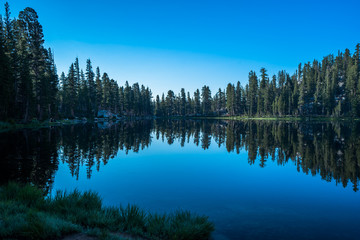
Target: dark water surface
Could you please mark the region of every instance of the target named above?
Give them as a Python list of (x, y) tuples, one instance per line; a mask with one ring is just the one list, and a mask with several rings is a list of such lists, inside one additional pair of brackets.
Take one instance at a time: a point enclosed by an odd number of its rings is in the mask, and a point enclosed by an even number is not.
[(142, 121), (114, 124), (88, 124), (58, 127), (36, 130), (24, 130), (0, 134), (0, 184), (6, 183), (10, 180), (35, 183), (53, 195), (57, 190), (90, 189), (99, 192), (105, 205), (115, 205), (133, 203), (151, 211), (168, 212), (181, 208), (209, 216), (216, 226), (213, 239), (360, 239), (360, 195), (359, 188), (360, 166), (360, 123), (297, 123), (254, 121), (243, 122), (221, 121)]

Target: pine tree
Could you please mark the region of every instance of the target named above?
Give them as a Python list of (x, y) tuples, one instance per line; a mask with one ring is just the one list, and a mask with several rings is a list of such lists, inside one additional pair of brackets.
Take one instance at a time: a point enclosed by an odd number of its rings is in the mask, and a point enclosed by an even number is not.
[[(117, 82), (113, 79), (111, 79), (110, 82), (111, 89), (110, 90), (110, 108), (112, 112), (113, 113), (118, 114), (120, 108), (119, 103), (120, 98), (119, 91), (119, 87)], [(145, 105), (145, 102), (144, 103)]]
[(67, 109), (66, 103), (65, 101), (67, 97), (66, 95), (67, 83), (67, 79), (64, 72), (62, 72), (60, 76), (60, 83), (59, 92), (60, 90), (59, 97), (59, 115), (62, 117), (66, 116)]
[(349, 63), (347, 64), (346, 79), (345, 87), (346, 89), (346, 94), (349, 104), (350, 111), (352, 116), (356, 116), (357, 112), (358, 105), (358, 100), (356, 94), (358, 90), (357, 89), (358, 73), (357, 69), (357, 65), (354, 63)]
[[(11, 15), (10, 8), (8, 2), (6, 2), (5, 5), (4, 33), (4, 50), (7, 58), (8, 66), (8, 78), (5, 84), (10, 84), (10, 88), (7, 89), (8, 100), (6, 101), (8, 106), (6, 113), (7, 117), (14, 118), (21, 118), (24, 111), (22, 106), (24, 105), (21, 98), (20, 91), (20, 84), (21, 84), (19, 71), (23, 69), (20, 68), (20, 61), (17, 46), (22, 39), (18, 38), (18, 42), (15, 35), (15, 28), (19, 26), (16, 21), (11, 19)], [(21, 32), (17, 30), (17, 36)], [(26, 55), (22, 56), (25, 57)], [(26, 103), (25, 106), (26, 109)]]
[(209, 87), (205, 85), (206, 86), (203, 86), (201, 95), (202, 101), (202, 114), (207, 115), (209, 115), (211, 112), (212, 99), (211, 95), (211, 91)]
[(21, 114), (12, 114), (18, 118), (22, 118), (24, 122), (28, 122), (31, 117), (35, 114), (34, 107), (35, 100), (34, 91), (34, 82), (32, 77), (30, 73), (31, 69), (31, 52), (29, 51), (28, 34), (25, 22), (20, 20), (19, 19), (16, 23), (17, 32), (16, 37), (16, 44), (15, 49), (16, 53), (11, 55), (17, 59), (12, 59), (11, 63), (13, 66), (12, 70), (14, 87), (14, 104), (16, 112), (17, 110)]
[(258, 82), (257, 77), (255, 72), (251, 71), (250, 70), (249, 77), (249, 86), (248, 93), (249, 111), (249, 115), (252, 116), (256, 114), (257, 110), (258, 89)]
[(83, 72), (83, 70), (80, 70), (79, 84), (78, 95), (79, 102), (78, 103), (77, 111), (78, 115), (83, 116), (81, 117), (87, 116), (88, 118), (88, 114), (90, 106), (89, 92), (87, 80), (85, 77), (85, 75)]
[(299, 111), (301, 115), (306, 114), (307, 112), (305, 108), (306, 100), (305, 101), (306, 97), (306, 88), (305, 83), (303, 80), (300, 84), (299, 91)]
[(198, 88), (194, 93), (194, 114), (196, 115), (201, 114), (201, 107), (200, 96), (200, 92)]
[(325, 78), (325, 87), (324, 94), (325, 110), (327, 115), (331, 115), (334, 107), (334, 91), (333, 82), (331, 78), (332, 76), (330, 68), (329, 67), (326, 69)]
[(51, 49), (48, 49), (46, 53), (47, 53), (46, 60), (45, 81), (46, 90), (46, 97), (47, 109), (46, 113), (49, 118), (55, 118), (58, 112), (57, 106), (58, 108), (58, 96), (59, 84), (57, 71), (54, 59), (53, 53), (52, 53)]
[(186, 110), (186, 114), (189, 115), (193, 114), (194, 110), (193, 109), (193, 102), (190, 96), (190, 92), (187, 92)]
[(74, 63), (74, 72), (75, 70), (74, 77), (74, 86), (76, 94), (78, 98), (77, 102), (76, 100), (75, 110), (78, 114), (80, 112), (82, 107), (80, 101), (81, 101), (80, 98), (81, 78), (81, 74), (80, 70), (79, 61), (78, 57), (76, 57)]
[(186, 103), (186, 98), (185, 89), (183, 88), (181, 88), (180, 97), (180, 114), (181, 116), (185, 116), (186, 112), (187, 102)]
[(19, 13), (19, 19), (21, 27), (25, 33), (26, 39), (29, 45), (30, 60), (29, 62), (31, 71), (30, 72), (30, 76), (32, 80), (34, 88), (35, 97), (36, 105), (36, 111), (38, 119), (42, 119), (43, 111), (46, 107), (46, 103), (43, 92), (46, 87), (46, 80), (44, 79), (45, 67), (46, 51), (43, 46), (44, 41), (44, 37), (42, 27), (38, 21), (38, 16), (35, 10), (28, 7)]
[(165, 102), (166, 108), (166, 116), (174, 116), (175, 114), (175, 95), (173, 91), (171, 90), (169, 90), (167, 94)]
[(133, 97), (132, 99), (134, 113), (135, 115), (139, 115), (141, 111), (140, 106), (142, 104), (141, 99), (139, 84), (138, 83), (134, 83), (132, 87), (133, 95), (132, 93)]
[(213, 100), (214, 107), (214, 111), (217, 112), (218, 116), (226, 107), (226, 103), (225, 94), (222, 90), (223, 89), (219, 88), (218, 91), (215, 96)]
[(103, 84), (101, 80), (100, 69), (98, 66), (96, 69), (95, 85), (96, 89), (96, 100), (95, 107), (96, 105), (95, 112), (96, 117), (98, 113), (98, 111), (102, 109), (103, 99)]
[(132, 109), (132, 90), (130, 86), (129, 85), (128, 81), (125, 82), (124, 93), (124, 108), (127, 113), (128, 115)]
[[(267, 99), (265, 99), (266, 90), (268, 87), (268, 81), (269, 83), (267, 71), (265, 68), (261, 68), (260, 70), (261, 74), (260, 79), (260, 86), (257, 103), (258, 104), (257, 109), (258, 114), (261, 115), (265, 113), (265, 101), (266, 101), (268, 105)], [(266, 107), (268, 107), (267, 105)]]
[(91, 59), (87, 59), (86, 66), (85, 77), (86, 75), (86, 80), (88, 84), (88, 90), (89, 108), (87, 114), (88, 117), (93, 118), (95, 117), (96, 109), (96, 87), (94, 79), (95, 74), (94, 73), (92, 69)]
[(0, 15), (0, 77), (0, 119), (4, 119), (8, 116), (11, 101), (10, 100), (12, 97), (12, 89), (11, 75), (9, 65), (9, 59), (7, 55), (6, 56), (5, 36), (2, 17)]
[(155, 115), (158, 116), (158, 117), (163, 115), (161, 109), (162, 111), (161, 106), (161, 104), (159, 95), (156, 96), (155, 109)]
[(68, 73), (66, 83), (67, 81), (66, 90), (65, 88), (66, 94), (66, 106), (67, 104), (69, 111), (70, 109), (70, 117), (75, 118), (75, 109), (78, 97), (76, 91), (75, 72), (74, 64), (71, 64), (70, 68)]
[(103, 89), (102, 96), (102, 107), (106, 110), (110, 110), (111, 101), (110, 97), (111, 87), (110, 80), (108, 74), (104, 72), (101, 81), (103, 86), (102, 91)]
[(298, 109), (299, 93), (299, 84), (297, 78), (297, 74), (293, 75), (293, 83), (294, 85), (292, 94), (291, 99), (292, 97), (292, 114), (295, 115), (293, 114), (297, 115), (298, 113)]
[(235, 113), (236, 115), (240, 115), (244, 113), (244, 109), (245, 107), (243, 105), (243, 90), (241, 85), (239, 81), (238, 81), (236, 86), (235, 93)]
[(124, 87), (121, 86), (119, 89), (119, 114), (123, 115), (124, 111)]
[(236, 105), (235, 98), (235, 90), (233, 85), (229, 83), (227, 86), (226, 91), (226, 107), (229, 114), (230, 115), (232, 116), (235, 115), (235, 103)]

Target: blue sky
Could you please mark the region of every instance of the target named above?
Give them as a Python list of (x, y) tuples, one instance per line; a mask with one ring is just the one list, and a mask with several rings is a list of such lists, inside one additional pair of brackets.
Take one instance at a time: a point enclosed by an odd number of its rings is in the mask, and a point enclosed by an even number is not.
[(9, 0), (12, 16), (17, 16), (19, 11), (28, 6), (34, 8), (38, 13), (40, 22), (44, 27), (45, 45), (53, 49), (58, 70), (67, 72), (70, 64), (78, 57), (84, 69), (86, 58), (91, 58), (94, 67), (99, 66), (102, 72), (105, 71), (122, 86), (127, 79), (130, 84), (137, 82), (150, 87), (155, 95), (171, 89), (179, 93), (181, 86), (192, 93), (196, 88), (201, 88), (204, 84), (209, 85), (214, 93), (219, 87), (224, 88), (228, 82), (234, 83), (239, 81), (245, 86), (250, 69), (258, 72), (261, 67), (267, 68), (271, 76), (282, 68), (293, 74), (299, 63), (320, 59), (324, 56), (348, 48), (353, 52), (356, 43), (360, 42), (360, 19), (359, 15), (360, 1), (356, 0), (328, 1), (258, 1), (193, 1), (157, 1), (121, 0), (117, 1), (69, 0), (55, 1), (33, 0)]

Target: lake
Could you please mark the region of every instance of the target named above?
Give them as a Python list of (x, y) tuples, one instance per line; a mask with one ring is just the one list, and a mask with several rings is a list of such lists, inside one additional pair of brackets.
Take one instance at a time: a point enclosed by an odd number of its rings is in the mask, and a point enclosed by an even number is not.
[(116, 205), (134, 203), (152, 212), (169, 212), (179, 209), (186, 209), (201, 215), (206, 215), (216, 224), (213, 239), (357, 239), (360, 235), (360, 194), (359, 190), (360, 168), (360, 122), (310, 122), (177, 120), (146, 120), (129, 122), (69, 125), (35, 130), (29, 129), (0, 133), (0, 183), (4, 184), (10, 180), (34, 183), (52, 195), (58, 190), (93, 190), (99, 193), (105, 205)]

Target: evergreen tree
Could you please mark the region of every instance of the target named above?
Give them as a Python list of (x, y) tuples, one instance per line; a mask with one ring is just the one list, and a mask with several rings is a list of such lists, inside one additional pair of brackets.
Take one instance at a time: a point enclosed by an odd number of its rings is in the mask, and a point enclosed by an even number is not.
[(110, 80), (108, 74), (104, 72), (102, 76), (101, 83), (102, 81), (102, 108), (104, 108), (106, 110), (110, 110), (111, 102), (111, 95), (110, 97), (111, 89), (111, 85)]
[(226, 91), (226, 107), (229, 114), (230, 115), (232, 116), (235, 115), (235, 108), (236, 104), (235, 99), (235, 89), (233, 85), (229, 83), (227, 86)]
[(186, 98), (185, 89), (183, 88), (181, 88), (180, 99), (180, 114), (181, 116), (185, 116), (186, 112), (187, 102), (186, 103)]
[(202, 114), (207, 115), (209, 115), (211, 113), (212, 99), (211, 95), (211, 91), (209, 87), (205, 85), (206, 86), (203, 86), (201, 95), (202, 101)]
[(199, 89), (197, 89), (194, 93), (194, 114), (197, 114), (195, 115), (202, 113), (200, 112), (201, 108), (200, 93)]
[(193, 114), (194, 113), (193, 106), (193, 101), (190, 96), (190, 94), (191, 93), (187, 92), (187, 96), (186, 107), (186, 114), (189, 115)]
[(78, 115), (83, 116), (87, 116), (88, 118), (88, 114), (90, 106), (89, 92), (87, 79), (85, 77), (85, 73), (84, 75), (83, 70), (80, 70), (80, 75), (79, 80), (80, 78), (79, 85), (78, 100), (79, 98), (77, 110)]
[(256, 114), (257, 110), (258, 88), (258, 82), (257, 77), (255, 72), (251, 71), (250, 70), (249, 77), (249, 88), (248, 93), (249, 111), (249, 115), (252, 116)]
[(95, 74), (94, 73), (92, 69), (91, 59), (87, 59), (86, 64), (86, 69), (85, 73), (86, 79), (88, 86), (88, 96), (87, 96), (89, 100), (89, 108), (87, 114), (88, 117), (93, 118), (97, 115), (95, 115), (96, 113), (96, 85), (94, 79)]
[(42, 27), (38, 21), (38, 16), (35, 10), (28, 7), (19, 13), (19, 25), (26, 37), (26, 40), (28, 44), (29, 54), (30, 54), (29, 63), (31, 71), (30, 72), (30, 77), (33, 84), (33, 89), (35, 94), (36, 110), (36, 114), (38, 119), (42, 119), (43, 115), (44, 108), (46, 108), (46, 102), (44, 98), (44, 92), (46, 81), (44, 78), (45, 73), (45, 69), (46, 51), (43, 46), (44, 41), (44, 37)]
[(62, 72), (60, 76), (60, 83), (59, 92), (60, 90), (59, 97), (59, 111), (60, 117), (64, 117), (66, 114), (66, 109), (67, 107), (65, 102), (66, 98), (67, 98), (65, 89), (67, 89), (67, 80), (64, 72)]
[[(261, 74), (260, 79), (260, 86), (257, 103), (258, 104), (257, 109), (258, 114), (261, 115), (265, 113), (266, 112), (265, 107), (265, 101), (267, 105), (268, 104), (268, 99), (264, 98), (267, 97), (266, 92), (267, 92), (268, 84), (269, 81), (268, 78), (267, 70), (265, 68), (261, 68), (260, 70)], [(266, 107), (267, 108), (269, 106), (266, 106)]]
[(238, 81), (236, 86), (235, 93), (235, 113), (236, 115), (240, 115), (244, 113), (244, 110), (245, 106), (243, 104), (243, 90), (241, 85), (239, 81)]
[(96, 104), (95, 115), (97, 116), (98, 111), (102, 108), (103, 100), (103, 84), (101, 80), (100, 73), (100, 69), (98, 66), (96, 69), (95, 85), (96, 89), (96, 99), (95, 106)]
[(160, 99), (159, 95), (156, 96), (155, 109), (155, 115), (159, 117), (163, 115), (162, 112)]
[(75, 109), (78, 97), (77, 98), (76, 88), (75, 75), (75, 71), (74, 64), (71, 64), (70, 68), (68, 73), (66, 83), (67, 81), (66, 90), (65, 88), (66, 96), (66, 102), (65, 102), (68, 107), (70, 111), (70, 117), (74, 118), (75, 116)]
[(45, 81), (46, 84), (43, 85), (47, 88), (43, 91), (45, 91), (46, 95), (47, 110), (46, 113), (47, 117), (51, 118), (55, 118), (57, 116), (58, 110), (58, 98), (59, 84), (57, 71), (53, 55), (51, 49), (48, 49), (46, 53), (47, 53), (46, 60)]
[(347, 62), (346, 81), (345, 85), (347, 100), (349, 103), (349, 110), (352, 116), (356, 116), (358, 105), (357, 107), (358, 101), (357, 93), (359, 90), (357, 89), (358, 81), (358, 67), (356, 63), (357, 62), (350, 62), (350, 60), (348, 64)]
[(134, 113), (135, 115), (139, 115), (141, 111), (140, 106), (142, 104), (141, 99), (139, 84), (138, 83), (134, 83), (132, 87), (132, 97), (133, 95), (132, 101)]
[(169, 90), (167, 94), (165, 102), (166, 110), (165, 109), (166, 113), (166, 116), (174, 116), (175, 114), (175, 109), (176, 111), (175, 104), (175, 95), (173, 91), (171, 90)]
[(131, 112), (132, 108), (132, 90), (128, 82), (128, 81), (125, 82), (124, 93), (124, 108), (127, 114), (129, 114)]
[(0, 15), (0, 77), (0, 119), (4, 119), (8, 116), (9, 110), (11, 107), (10, 102), (11, 104), (12, 93), (11, 88), (12, 90), (12, 82), (10, 70), (9, 65), (9, 59), (7, 55), (6, 56), (5, 36), (2, 17)]

